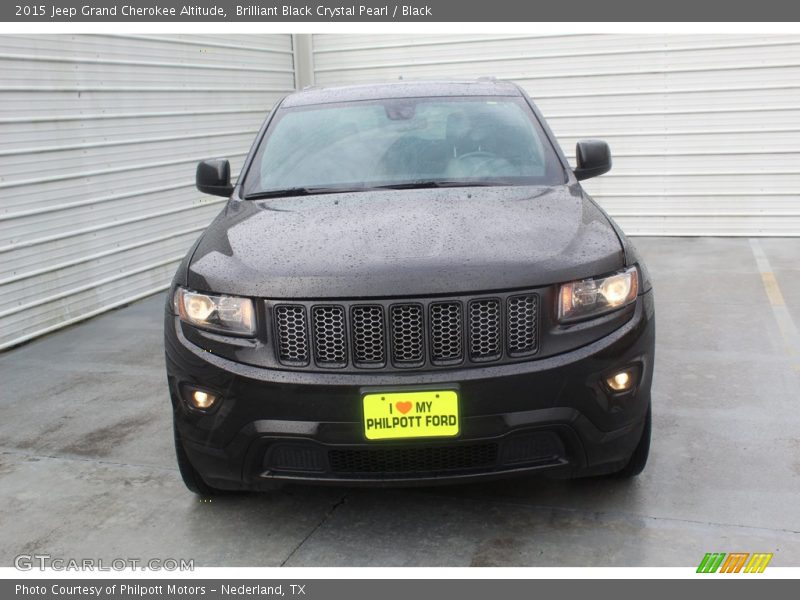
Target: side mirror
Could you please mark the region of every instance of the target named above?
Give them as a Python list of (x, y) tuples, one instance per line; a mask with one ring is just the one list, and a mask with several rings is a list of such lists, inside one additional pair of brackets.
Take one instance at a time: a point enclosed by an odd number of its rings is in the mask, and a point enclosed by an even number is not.
[(228, 159), (213, 159), (199, 162), (196, 171), (196, 186), (198, 190), (204, 193), (219, 196), (228, 197), (232, 194), (233, 190), (230, 179), (230, 165)]
[(608, 145), (605, 141), (599, 140), (581, 140), (576, 145), (576, 160), (577, 166), (574, 173), (578, 180), (583, 180), (601, 175), (609, 171), (612, 166), (612, 162), (610, 150)]

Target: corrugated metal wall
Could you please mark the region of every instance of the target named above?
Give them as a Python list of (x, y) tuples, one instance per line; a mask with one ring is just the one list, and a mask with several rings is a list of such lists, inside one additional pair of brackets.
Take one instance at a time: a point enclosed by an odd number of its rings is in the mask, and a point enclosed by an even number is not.
[(294, 88), (292, 43), (289, 35), (241, 36), (4, 36), (0, 37), (0, 349), (166, 287), (181, 257), (225, 201), (198, 193), (194, 188), (195, 162), (214, 156), (229, 156), (235, 174), (267, 112), (278, 96)]
[(491, 75), (520, 82), (537, 102), (571, 161), (577, 138), (598, 137), (610, 142), (615, 168), (607, 175), (586, 182), (586, 188), (631, 235), (800, 235), (800, 36), (758, 35), (598, 35), (540, 36), (315, 35), (313, 39), (315, 84), (321, 85), (407, 78), (452, 78)]

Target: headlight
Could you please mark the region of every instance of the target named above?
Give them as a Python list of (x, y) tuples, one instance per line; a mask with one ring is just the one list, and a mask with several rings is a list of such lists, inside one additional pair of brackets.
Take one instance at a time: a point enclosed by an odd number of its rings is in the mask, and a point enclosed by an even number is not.
[(174, 301), (175, 310), (182, 320), (198, 327), (221, 332), (243, 335), (253, 335), (255, 331), (255, 323), (253, 303), (250, 299), (231, 296), (227, 296), (204, 294), (178, 288), (175, 294)]
[(638, 272), (635, 266), (622, 272), (602, 278), (578, 281), (562, 284), (559, 291), (558, 317), (561, 322), (572, 321), (601, 315), (623, 307), (635, 301), (638, 291)]

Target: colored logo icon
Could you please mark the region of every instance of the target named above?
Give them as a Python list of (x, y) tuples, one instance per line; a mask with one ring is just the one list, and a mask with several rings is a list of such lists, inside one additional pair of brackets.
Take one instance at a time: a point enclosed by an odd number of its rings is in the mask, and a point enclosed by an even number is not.
[(700, 573), (763, 573), (773, 557), (773, 553), (755, 553), (751, 554), (747, 553), (706, 553), (695, 572)]

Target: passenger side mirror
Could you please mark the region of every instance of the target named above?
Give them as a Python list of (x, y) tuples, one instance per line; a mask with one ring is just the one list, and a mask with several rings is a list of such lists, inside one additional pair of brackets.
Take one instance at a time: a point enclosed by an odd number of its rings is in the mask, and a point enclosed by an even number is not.
[(583, 180), (601, 175), (609, 171), (612, 166), (612, 160), (609, 146), (605, 141), (599, 140), (581, 140), (576, 145), (576, 162), (577, 166), (573, 172), (578, 180)]
[(228, 197), (232, 194), (233, 190), (230, 179), (230, 165), (228, 159), (213, 159), (202, 161), (198, 163), (196, 173), (196, 186), (198, 190), (204, 193), (219, 196)]

